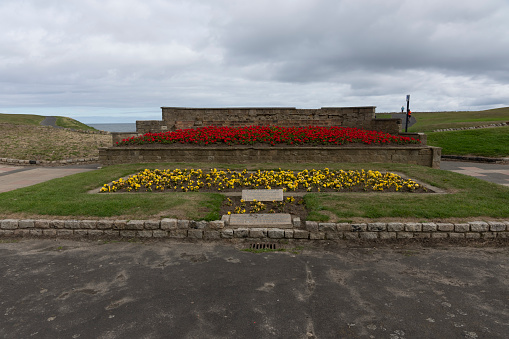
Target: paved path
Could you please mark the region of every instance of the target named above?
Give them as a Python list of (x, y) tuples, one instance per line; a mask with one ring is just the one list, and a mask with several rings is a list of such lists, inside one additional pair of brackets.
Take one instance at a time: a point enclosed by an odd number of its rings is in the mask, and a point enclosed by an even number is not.
[(9, 191), (33, 185), (53, 179), (67, 176), (72, 174), (94, 170), (100, 165), (97, 164), (89, 164), (85, 165), (76, 165), (60, 167), (28, 167), (0, 165), (0, 193)]
[(186, 243), (167, 241), (142, 243), (77, 241), (54, 239), (33, 239), (10, 243), (0, 243), (0, 283), (2, 294), (0, 305), (0, 338), (295, 338), (491, 338), (506, 338), (509, 331), (509, 248), (470, 248), (439, 245), (433, 248), (424, 248), (415, 243), (393, 247), (373, 245), (349, 247), (343, 243), (289, 245), (286, 252), (256, 254), (242, 251), (248, 244)]
[(45, 117), (45, 119), (39, 124), (42, 126), (49, 126), (61, 128), (62, 127), (57, 126), (56, 123), (57, 117), (55, 116), (47, 116), (49, 117)]
[(472, 162), (449, 161), (445, 161), (441, 160), (440, 169), (452, 171), (463, 174), (479, 178), (480, 179), (509, 187), (509, 164), (476, 163)]

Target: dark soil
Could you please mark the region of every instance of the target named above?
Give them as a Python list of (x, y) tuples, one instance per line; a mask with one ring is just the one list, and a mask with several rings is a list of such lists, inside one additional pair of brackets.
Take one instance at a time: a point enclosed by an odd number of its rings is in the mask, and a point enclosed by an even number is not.
[[(364, 189), (364, 186), (358, 185), (353, 187), (342, 189), (338, 191), (330, 188), (320, 188), (319, 192), (315, 186), (311, 191), (306, 191), (308, 190), (299, 188), (294, 191), (286, 191), (289, 193), (295, 192), (300, 193), (331, 193), (335, 192), (340, 193), (367, 193), (365, 194), (374, 193), (398, 193), (402, 192), (407, 193), (414, 193), (418, 194), (423, 193), (434, 193), (431, 189), (427, 189), (420, 185), (420, 187), (414, 190), (411, 190), (407, 188), (403, 188), (398, 191), (393, 187), (386, 188), (382, 191), (375, 191), (368, 188)], [(201, 187), (198, 192), (207, 193), (224, 193), (239, 192), (245, 189), (264, 189), (264, 187), (246, 187), (224, 188), (218, 191), (217, 187), (206, 188), (208, 187)], [(144, 186), (140, 187), (137, 191), (132, 191), (129, 193), (142, 193), (146, 192), (161, 193), (182, 192), (181, 185), (177, 185), (177, 189), (167, 188), (163, 191), (156, 189), (154, 184), (151, 189), (147, 190)], [(114, 193), (128, 193), (126, 189), (119, 189)], [(271, 189), (282, 189), (282, 187), (275, 186), (271, 186)]]
[[(339, 190), (333, 187), (325, 187), (319, 184), (311, 184), (308, 188), (301, 184), (294, 190), (288, 190), (287, 193), (297, 192), (300, 193), (315, 193), (319, 192), (323, 193), (338, 192), (345, 193), (349, 192), (358, 193), (391, 193), (400, 192), (423, 193), (433, 193), (433, 191), (420, 184), (418, 188), (411, 189), (407, 187), (401, 187), (398, 192), (394, 186), (384, 188), (383, 191), (377, 190), (373, 190), (371, 185), (365, 182), (361, 182), (350, 187), (344, 187)], [(238, 181), (233, 188), (222, 186), (220, 189), (217, 183), (210, 182), (212, 186), (208, 186), (209, 181), (195, 175), (190, 176), (189, 180), (195, 183), (199, 180), (205, 181), (205, 184), (196, 191), (200, 192), (215, 193), (219, 193), (240, 192), (245, 189), (268, 189), (268, 185), (272, 189), (284, 189), (286, 185), (278, 185), (270, 179), (264, 179), (256, 184), (247, 184), (250, 182), (249, 178), (254, 171), (248, 171), (242, 175), (241, 185)], [(158, 184), (154, 183), (150, 187), (146, 188), (145, 183), (139, 182), (140, 186), (137, 190), (131, 190), (132, 193), (137, 192), (188, 192), (194, 190), (193, 184), (189, 185), (189, 181), (185, 180), (183, 181), (169, 182)], [(240, 171), (235, 171), (227, 174), (221, 179), (227, 181), (231, 180), (234, 173), (236, 179), (240, 179), (241, 175)], [(126, 188), (120, 188), (115, 192), (122, 193), (127, 193)], [(157, 185), (164, 185), (164, 190), (156, 189)]]
[(235, 209), (239, 208), (246, 211), (242, 214), (258, 213), (257, 214), (286, 213), (299, 217), (302, 221), (306, 220), (308, 213), (307, 209), (305, 207), (304, 200), (299, 197), (295, 197), (293, 202), (289, 202), (286, 197), (284, 201), (276, 202), (260, 202), (266, 206), (262, 209), (253, 208), (257, 205), (252, 202), (241, 202), (241, 197), (229, 197), (224, 200), (220, 210), (220, 215), (225, 215), (231, 212), (231, 214), (235, 214)]

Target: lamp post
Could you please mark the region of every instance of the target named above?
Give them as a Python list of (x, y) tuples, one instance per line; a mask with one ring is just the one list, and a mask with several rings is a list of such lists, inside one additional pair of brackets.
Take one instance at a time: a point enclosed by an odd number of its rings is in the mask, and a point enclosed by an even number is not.
[(405, 133), (406, 133), (408, 128), (409, 112), (410, 112), (409, 107), (410, 95), (408, 95), (406, 96), (407, 108), (406, 116)]

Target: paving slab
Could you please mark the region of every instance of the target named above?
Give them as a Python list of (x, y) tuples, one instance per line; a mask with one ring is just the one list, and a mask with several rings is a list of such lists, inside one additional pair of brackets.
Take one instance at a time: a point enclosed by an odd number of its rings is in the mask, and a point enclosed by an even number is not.
[(253, 190), (242, 190), (242, 199), (245, 201), (283, 201), (283, 189), (255, 189)]
[(509, 187), (509, 164), (476, 163), (471, 162), (449, 161), (441, 161), (440, 168), (462, 174), (479, 178), (480, 179), (491, 182), (508, 187)]
[(98, 168), (98, 164), (88, 164), (86, 165), (65, 166), (59, 167), (28, 167), (10, 166), (4, 165), (0, 166), (0, 193), (14, 190), (20, 188), (26, 187), (57, 178), (63, 177), (74, 174), (93, 170)]
[(291, 216), (290, 214), (276, 213), (274, 214), (233, 214), (229, 216), (229, 227), (249, 227), (280, 228), (293, 228)]

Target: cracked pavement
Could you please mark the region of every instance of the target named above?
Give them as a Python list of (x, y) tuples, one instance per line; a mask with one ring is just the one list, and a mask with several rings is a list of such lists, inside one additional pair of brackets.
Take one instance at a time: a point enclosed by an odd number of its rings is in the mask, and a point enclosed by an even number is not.
[(0, 337), (5, 338), (328, 338), (505, 338), (509, 330), (509, 247), (464, 247), (448, 245), (424, 247), (417, 244), (357, 247), (343, 243), (316, 245), (305, 243), (289, 243), (285, 252), (254, 253), (241, 251), (249, 245), (241, 243), (190, 243), (173, 241), (127, 242), (81, 241), (50, 239), (4, 240), (0, 245), (0, 319)]

